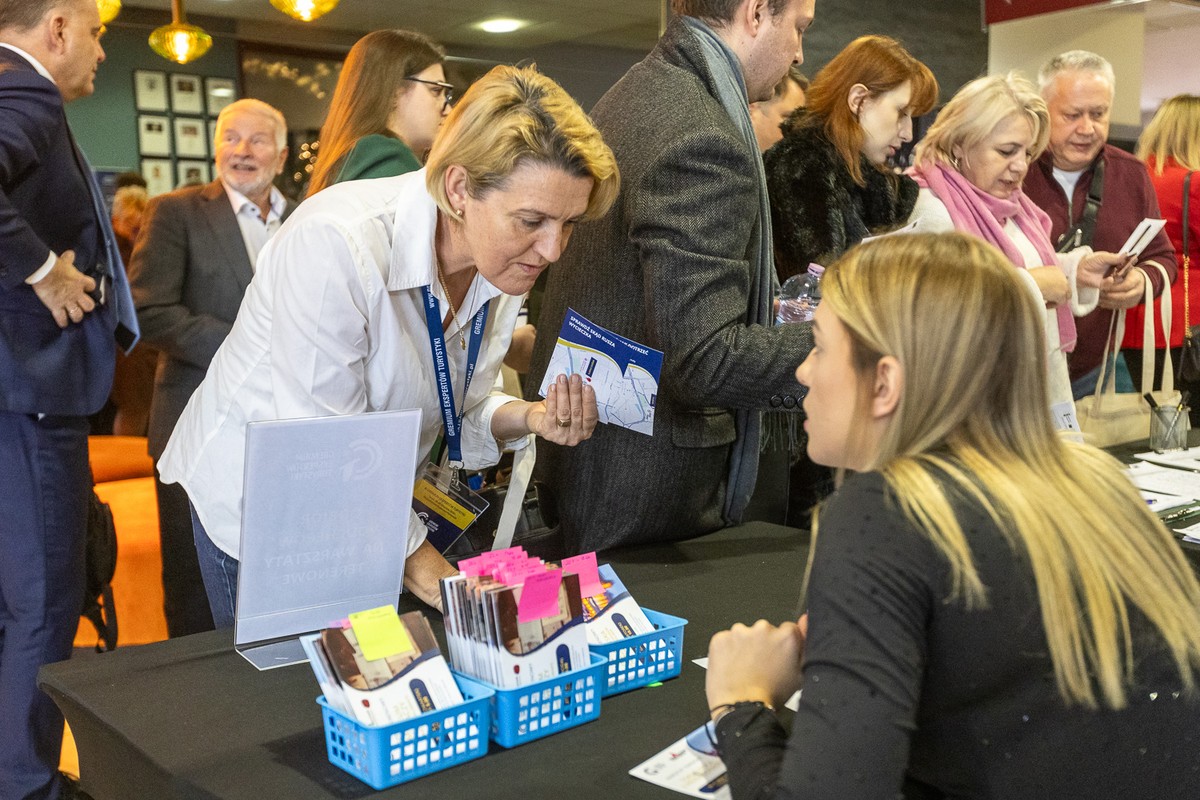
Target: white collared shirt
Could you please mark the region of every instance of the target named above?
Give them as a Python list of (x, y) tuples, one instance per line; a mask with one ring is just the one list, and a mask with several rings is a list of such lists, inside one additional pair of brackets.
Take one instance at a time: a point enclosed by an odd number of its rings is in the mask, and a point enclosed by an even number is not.
[[(42, 63), (29, 53), (11, 44), (5, 43), (0, 43), (0, 47), (10, 50), (28, 61), (39, 74), (57, 85), (52, 76)], [(25, 283), (32, 285), (37, 283), (45, 277), (53, 268), (57, 260), (57, 254), (51, 251), (46, 261), (35, 271), (25, 279)]]
[(221, 179), (221, 183), (225, 191), (235, 215), (252, 269), (254, 269), (259, 255), (269, 240), (279, 229), (282, 223), (282, 215), (286, 207), (286, 199), (276, 187), (272, 186), (270, 190), (270, 209), (264, 221), (259, 206)]
[[(182, 415), (158, 466), (164, 483), (182, 483), (212, 541), (225, 553), (238, 557), (246, 427), (249, 422), (415, 408), (422, 410), (419, 461), (424, 462), (443, 426), (424, 308), (424, 286), (430, 286), (445, 316), (450, 308), (436, 277), (433, 253), (437, 209), (425, 188), (425, 171), (400, 176), (337, 184), (303, 202), (263, 250), (234, 327)], [(480, 469), (496, 463), (502, 450), (524, 447), (527, 437), (501, 444), (491, 436), (491, 417), (499, 407), (516, 399), (501, 392), (500, 370), (522, 302), (476, 275), (457, 320), (468, 321), (486, 301), (492, 301), (485, 336), (467, 398), (461, 396), (467, 353), (458, 346), (452, 323), (446, 346), (456, 405), (463, 410), (462, 448), (466, 469)], [(426, 529), (414, 513), (410, 515), (408, 547), (410, 554), (424, 540)]]

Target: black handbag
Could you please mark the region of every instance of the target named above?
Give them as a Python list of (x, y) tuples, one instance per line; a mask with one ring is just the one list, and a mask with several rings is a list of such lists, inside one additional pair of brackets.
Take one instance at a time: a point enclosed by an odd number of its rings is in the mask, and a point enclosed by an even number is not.
[(1194, 385), (1200, 382), (1200, 344), (1197, 333), (1190, 325), (1190, 297), (1189, 284), (1190, 262), (1189, 239), (1189, 204), (1191, 179), (1194, 172), (1188, 172), (1184, 180), (1182, 214), (1182, 267), (1184, 279), (1184, 337), (1177, 377), (1180, 384)]

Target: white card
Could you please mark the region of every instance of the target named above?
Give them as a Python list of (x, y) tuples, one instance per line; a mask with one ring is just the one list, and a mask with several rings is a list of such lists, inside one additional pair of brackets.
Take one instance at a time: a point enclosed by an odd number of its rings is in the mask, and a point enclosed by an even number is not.
[(1139, 257), (1143, 251), (1165, 225), (1165, 220), (1146, 218), (1138, 225), (1118, 252), (1125, 254), (1129, 254)]

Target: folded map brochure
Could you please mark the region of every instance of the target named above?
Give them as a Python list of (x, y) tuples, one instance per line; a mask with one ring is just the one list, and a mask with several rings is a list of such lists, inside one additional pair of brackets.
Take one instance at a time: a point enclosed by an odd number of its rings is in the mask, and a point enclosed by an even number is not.
[(463, 698), (424, 616), (419, 612), (409, 612), (399, 617), (389, 628), (390, 654), (371, 660), (365, 657), (355, 627), (351, 625), (332, 627), (300, 638), (328, 704), (364, 725), (375, 726), (390, 724), (414, 717), (431, 710), (462, 704)]
[(730, 800), (731, 794), (727, 784), (727, 769), (712, 744), (710, 738), (713, 723), (709, 722), (675, 742), (667, 748), (630, 770), (629, 775), (692, 797), (719, 800)]
[(569, 307), (539, 391), (544, 398), (551, 381), (561, 374), (570, 375), (579, 374), (595, 391), (600, 421), (648, 435), (653, 433), (654, 414), (663, 358), (663, 353), (595, 325)]
[(441, 585), (449, 656), (454, 669), (500, 688), (513, 688), (525, 686), (590, 664), (586, 629), (584, 623), (579, 577), (528, 557), (518, 548), (509, 548), (510, 557), (481, 566), (473, 559), (459, 563), (463, 573), (442, 580)]
[(653, 631), (654, 627), (609, 564), (599, 565), (598, 572), (603, 592), (582, 599), (589, 644), (596, 645), (614, 642)]

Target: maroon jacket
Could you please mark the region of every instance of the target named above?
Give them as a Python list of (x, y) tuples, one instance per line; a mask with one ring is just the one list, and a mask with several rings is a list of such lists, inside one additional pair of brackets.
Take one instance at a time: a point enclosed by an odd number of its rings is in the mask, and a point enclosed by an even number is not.
[[(1160, 218), (1156, 195), (1145, 165), (1130, 154), (1106, 144), (1098, 157), (1106, 162), (1103, 199), (1097, 217), (1092, 246), (1095, 250), (1117, 252), (1143, 217)], [(1052, 223), (1051, 240), (1056, 241), (1063, 232), (1082, 217), (1093, 174), (1091, 168), (1084, 172), (1076, 185), (1071, 206), (1073, 217), (1068, 221), (1068, 203), (1063, 189), (1054, 178), (1052, 157), (1048, 149), (1030, 168), (1024, 182), (1024, 192), (1050, 216)], [(1113, 313), (1110, 309), (1098, 308), (1087, 316), (1077, 319), (1077, 345), (1068, 358), (1070, 380), (1075, 381), (1100, 365)], [(1155, 261), (1164, 267), (1172, 283), (1176, 280), (1177, 270), (1173, 247), (1164, 230), (1159, 233), (1144, 251), (1138, 265), (1153, 284), (1155, 297), (1162, 293), (1163, 285), (1161, 273), (1145, 262)]]

